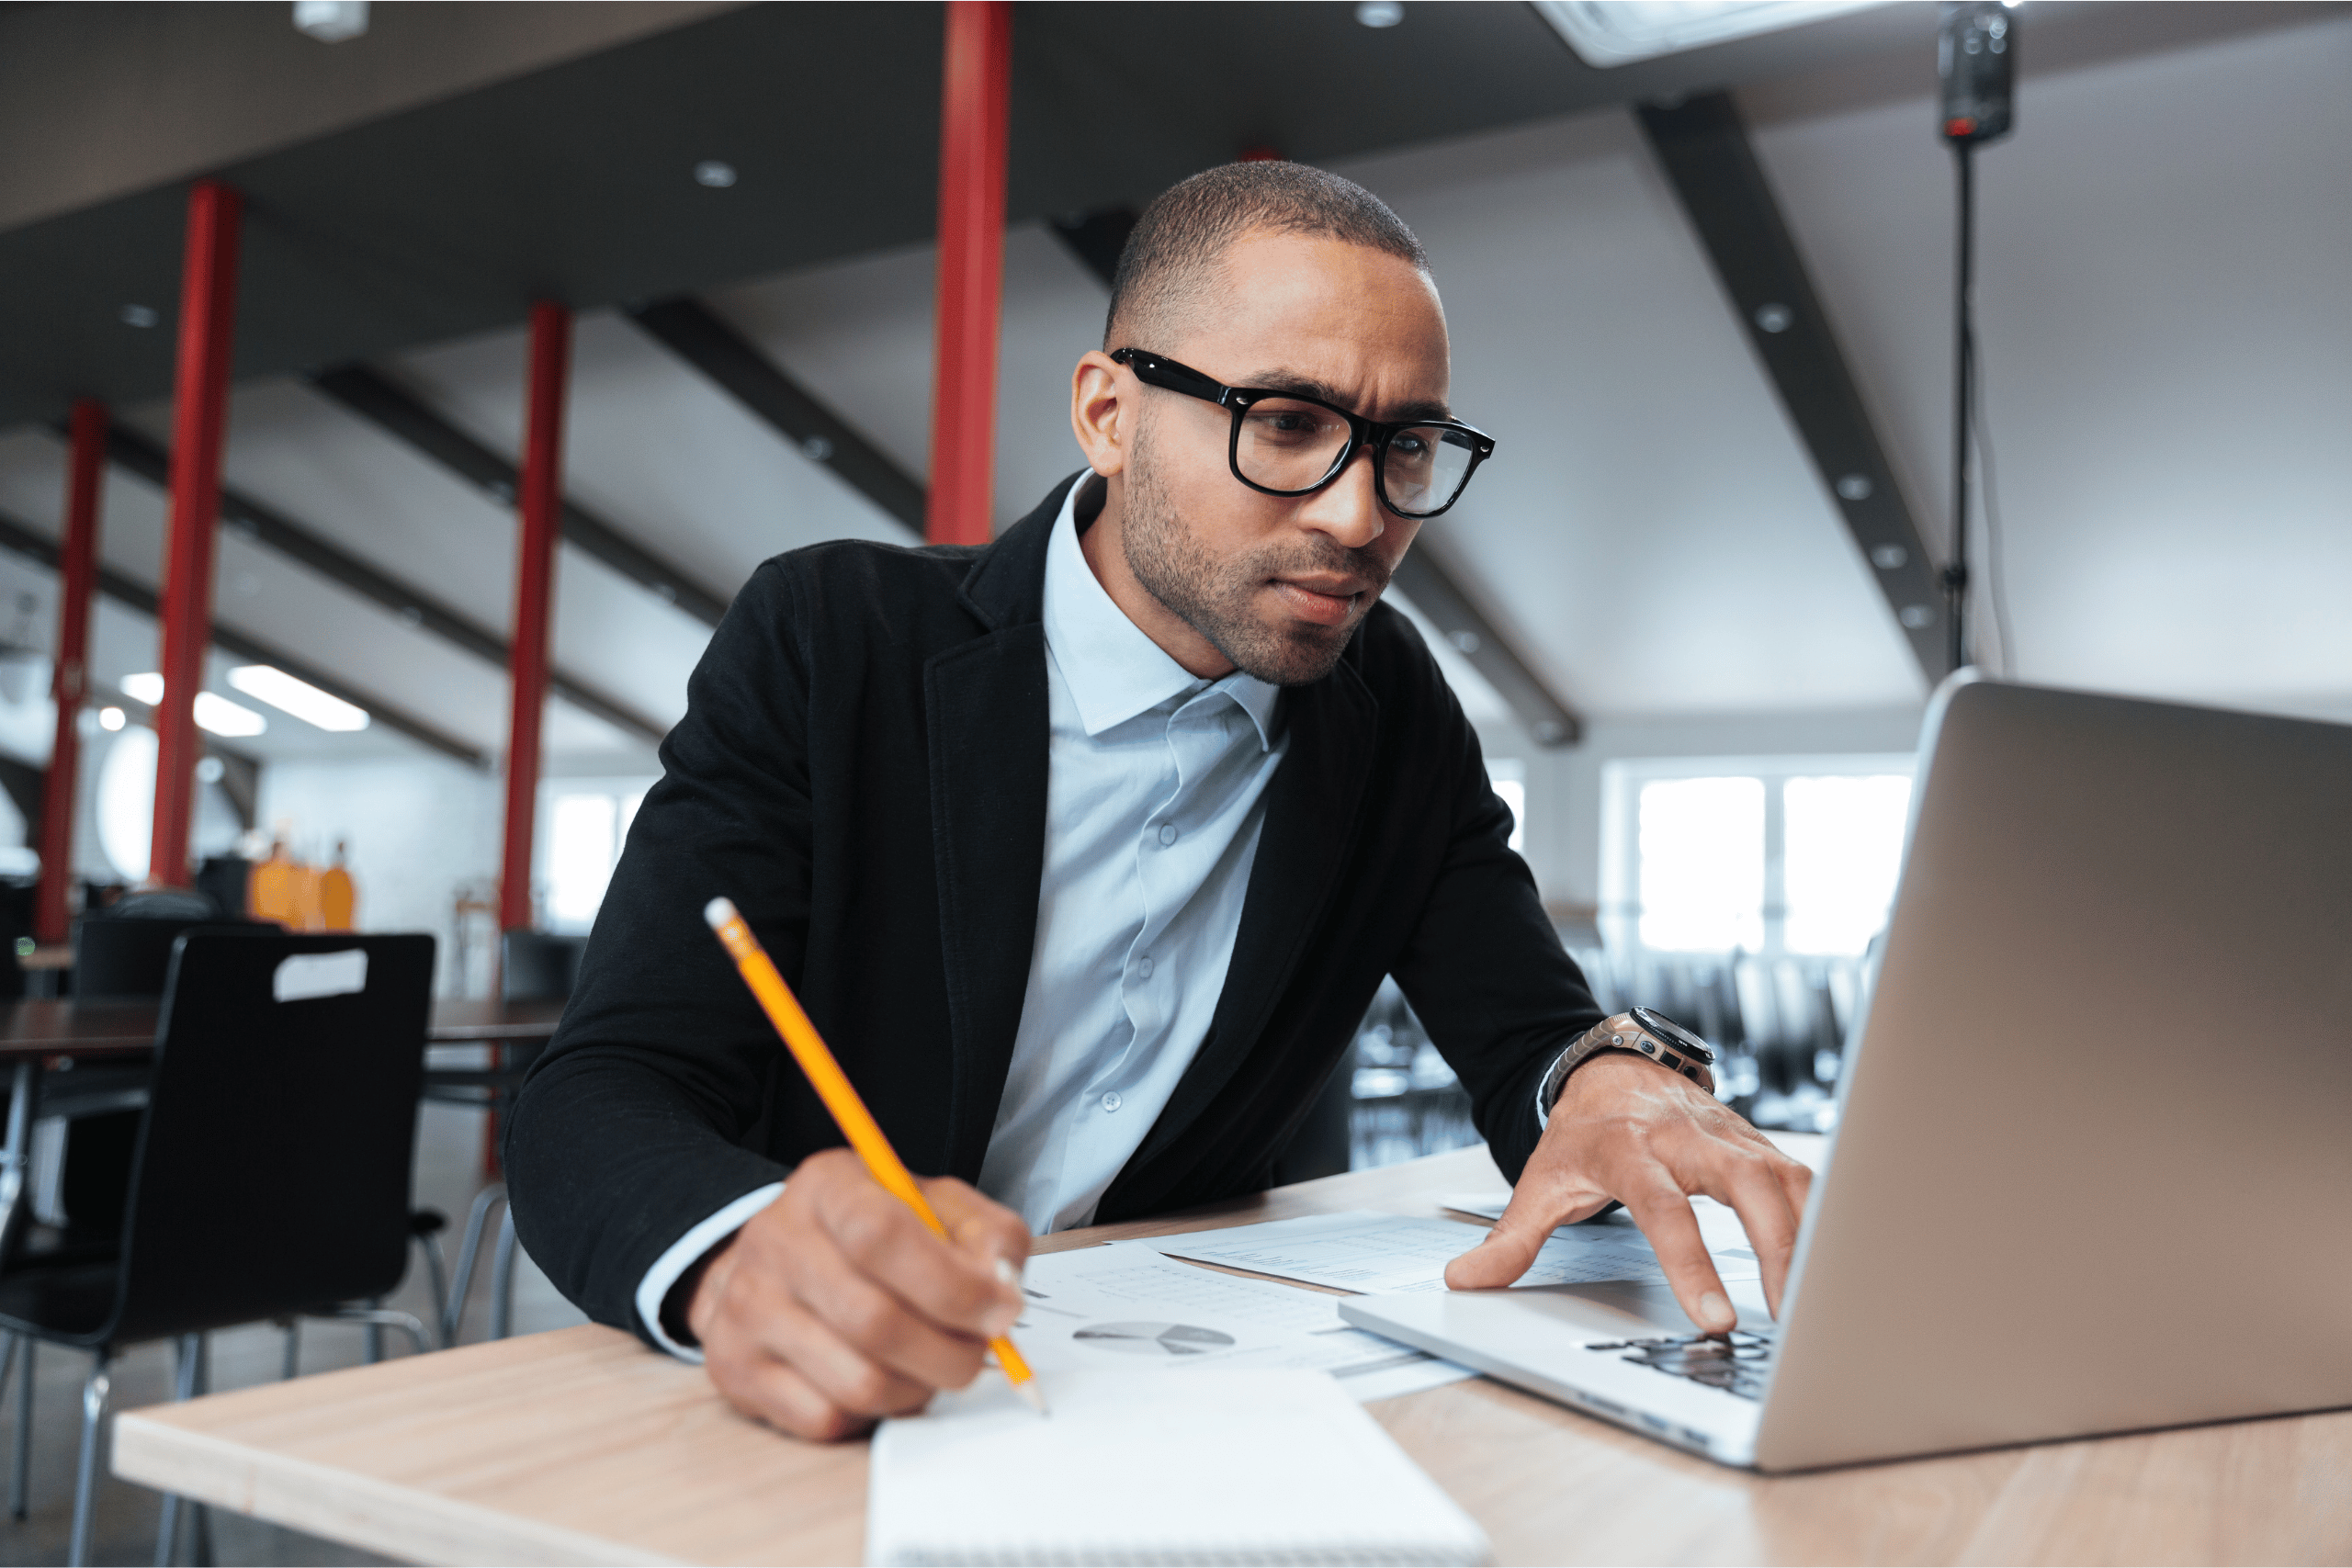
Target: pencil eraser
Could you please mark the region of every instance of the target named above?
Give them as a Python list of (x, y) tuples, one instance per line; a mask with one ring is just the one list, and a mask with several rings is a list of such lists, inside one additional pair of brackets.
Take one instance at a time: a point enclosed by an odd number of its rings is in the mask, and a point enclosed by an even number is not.
[(737, 917), (736, 908), (729, 899), (721, 897), (713, 898), (706, 906), (704, 913), (707, 923), (714, 930), (718, 930)]

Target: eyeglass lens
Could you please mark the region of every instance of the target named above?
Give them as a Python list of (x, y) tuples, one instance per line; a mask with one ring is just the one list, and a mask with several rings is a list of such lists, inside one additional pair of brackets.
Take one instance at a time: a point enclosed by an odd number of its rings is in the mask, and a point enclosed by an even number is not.
[[(1242, 478), (1269, 490), (1290, 492), (1309, 491), (1326, 479), (1351, 435), (1348, 423), (1332, 411), (1301, 400), (1266, 399), (1253, 404), (1242, 413), (1234, 457)], [(1386, 449), (1381, 475), (1391, 508), (1409, 515), (1436, 511), (1451, 502), (1466, 480), (1475, 456), (1466, 435), (1443, 426), (1412, 426), (1396, 431)]]

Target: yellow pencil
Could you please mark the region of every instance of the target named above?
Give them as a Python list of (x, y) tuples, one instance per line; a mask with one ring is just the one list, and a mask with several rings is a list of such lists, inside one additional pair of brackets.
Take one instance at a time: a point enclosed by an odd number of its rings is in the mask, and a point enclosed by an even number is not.
[[(728, 949), (742, 976), (844, 1135), (879, 1184), (906, 1203), (933, 1233), (945, 1239), (948, 1234), (776, 968), (729, 899), (719, 897), (705, 907), (706, 919)], [(1008, 1337), (1000, 1337), (989, 1343), (998, 1362), (1017, 1393), (1043, 1416), (1047, 1408), (1031, 1371)]]

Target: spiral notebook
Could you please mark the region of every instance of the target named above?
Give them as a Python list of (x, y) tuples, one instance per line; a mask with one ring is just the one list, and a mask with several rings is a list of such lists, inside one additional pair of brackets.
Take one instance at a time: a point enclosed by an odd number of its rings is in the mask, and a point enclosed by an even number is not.
[(1054, 1414), (1041, 1419), (991, 1373), (964, 1393), (941, 1396), (924, 1416), (884, 1422), (873, 1443), (866, 1556), (872, 1565), (1265, 1562), (1480, 1564), (1489, 1556), (1484, 1533), (1329, 1376), (1314, 1371), (1222, 1371), (1204, 1368), (1180, 1378), (1148, 1371), (1078, 1371), (1039, 1375)]

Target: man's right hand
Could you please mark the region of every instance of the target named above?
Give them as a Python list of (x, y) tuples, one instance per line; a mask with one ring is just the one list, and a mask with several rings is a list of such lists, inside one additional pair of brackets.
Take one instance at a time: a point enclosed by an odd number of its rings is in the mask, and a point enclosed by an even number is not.
[(979, 1372), (988, 1340), (1004, 1333), (1024, 1308), (1015, 1279), (1030, 1240), (1021, 1217), (953, 1178), (920, 1180), (926, 1199), (950, 1235), (943, 1241), (904, 1203), (876, 1184), (853, 1152), (836, 1148), (811, 1156), (794, 1169), (782, 1195), (706, 1260), (688, 1301), (686, 1325), (703, 1347), (711, 1381), (737, 1409), (799, 1437), (827, 1441), (857, 1435), (884, 1416), (919, 1411), (937, 1390), (963, 1388)]

